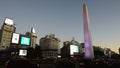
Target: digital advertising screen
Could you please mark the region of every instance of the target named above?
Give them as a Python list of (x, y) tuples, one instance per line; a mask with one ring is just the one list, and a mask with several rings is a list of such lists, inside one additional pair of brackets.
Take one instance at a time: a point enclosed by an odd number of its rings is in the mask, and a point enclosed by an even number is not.
[(27, 56), (27, 50), (20, 49), (19, 52), (19, 56)]
[(74, 53), (78, 53), (79, 51), (79, 47), (76, 45), (70, 45), (70, 54), (73, 55)]
[(26, 45), (29, 46), (30, 44), (30, 37), (21, 36), (21, 40), (20, 44), (22, 45)]
[(13, 33), (12, 38), (12, 43), (18, 44), (19, 43), (19, 39), (20, 35), (16, 33)]

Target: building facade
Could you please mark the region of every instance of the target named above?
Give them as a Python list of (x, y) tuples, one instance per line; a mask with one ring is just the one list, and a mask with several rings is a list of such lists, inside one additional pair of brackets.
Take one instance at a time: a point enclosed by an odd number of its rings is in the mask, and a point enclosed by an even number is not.
[[(74, 55), (79, 55), (79, 56), (83, 54), (84, 52), (84, 44), (82, 44), (74, 40), (74, 37), (73, 40), (69, 41), (67, 41), (63, 42), (63, 47), (61, 49), (61, 57), (64, 58), (68, 58), (76, 56)], [(75, 51), (72, 55), (71, 52), (71, 45), (79, 47), (78, 48), (78, 52), (76, 53)], [(74, 49), (73, 47), (72, 49)]]
[(118, 50), (119, 52), (119, 56), (120, 54), (120, 48)]
[[(37, 36), (34, 28), (31, 29), (31, 32), (26, 32), (26, 34), (15, 33), (17, 34), (19, 34), (19, 42), (17, 43), (12, 43), (12, 38), (13, 40), (12, 36), (13, 38), (13, 32), (14, 34), (16, 30), (16, 28), (12, 19), (8, 18), (7, 17), (4, 21), (2, 26), (0, 30), (0, 50), (3, 50), (10, 47), (13, 48), (26, 48), (31, 47), (35, 48), (36, 44)], [(29, 37), (30, 39), (30, 45), (29, 46), (25, 46), (21, 45), (20, 41), (21, 43), (21, 38), (20, 40), (21, 36)], [(17, 39), (17, 38), (16, 37), (16, 39)]]
[(104, 55), (107, 57), (111, 57), (111, 52), (112, 52), (110, 48), (104, 48)]
[[(1, 49), (5, 49), (9, 47), (10, 47), (11, 44), (12, 34), (15, 32), (16, 28), (13, 24), (9, 23), (9, 21), (6, 21), (6, 18), (1, 28), (1, 30), (0, 34), (1, 32), (0, 37), (0, 47)], [(10, 19), (9, 19), (9, 20), (13, 21)], [(7, 18), (7, 20), (8, 20), (8, 19)]]
[(31, 47), (35, 48), (36, 46), (37, 36), (34, 28), (32, 26), (31, 32), (31, 36), (30, 34), (31, 40)]
[(54, 34), (49, 34), (51, 35), (46, 35), (45, 37), (41, 38), (39, 43), (41, 47), (42, 53), (43, 58), (57, 58), (59, 46), (60, 44), (60, 40), (57, 38), (56, 38)]
[(31, 41), (30, 39), (30, 47), (35, 48), (36, 47), (37, 35), (34, 28), (32, 26), (31, 31), (32, 32), (27, 32), (26, 31), (25, 36), (30, 37)]

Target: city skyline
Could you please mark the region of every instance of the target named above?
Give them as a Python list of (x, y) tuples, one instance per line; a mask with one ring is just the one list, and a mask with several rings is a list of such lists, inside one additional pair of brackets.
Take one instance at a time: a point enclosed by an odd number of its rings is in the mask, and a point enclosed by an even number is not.
[[(0, 27), (2, 26), (3, 22), (6, 17), (9, 17), (13, 19), (16, 27), (16, 33), (20, 33), (24, 34), (25, 33), (28, 31), (30, 32), (32, 27), (34, 27), (38, 37), (37, 39), (37, 43), (39, 43), (39, 39), (44, 36), (51, 33), (55, 34), (56, 37), (60, 38), (61, 42), (68, 40), (72, 40), (72, 37), (75, 37), (75, 41), (76, 40), (79, 42), (84, 42), (83, 24), (83, 20), (82, 16), (83, 16), (82, 10), (82, 6), (83, 4), (82, 0), (74, 0), (76, 1), (70, 0), (58, 0), (60, 1), (52, 0), (23, 0), (19, 1), (15, 0), (10, 0), (12, 1), (6, 0), (1, 0), (0, 3), (0, 10), (1, 8), (0, 17)], [(120, 3), (119, 5), (120, 1), (118, 0), (115, 1), (111, 0), (99, 0), (101, 1), (95, 0), (86, 0), (86, 2), (88, 5), (89, 14), (91, 29), (93, 44), (96, 46), (100, 46), (104, 48), (105, 47), (109, 48), (118, 53), (118, 47), (120, 47), (120, 39), (119, 37), (120, 33), (119, 29), (120, 29), (119, 25), (120, 19), (120, 13), (119, 15), (120, 9), (119, 10)]]

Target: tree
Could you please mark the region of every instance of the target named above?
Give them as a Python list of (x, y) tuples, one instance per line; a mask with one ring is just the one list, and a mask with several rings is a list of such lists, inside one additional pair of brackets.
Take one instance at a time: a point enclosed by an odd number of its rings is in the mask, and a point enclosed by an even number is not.
[(37, 45), (36, 44), (35, 51), (35, 57), (38, 58), (42, 58), (41, 47)]
[(30, 37), (31, 33), (30, 32), (26, 32), (25, 34), (26, 36)]
[(112, 54), (111, 58), (114, 59), (120, 59), (120, 55), (118, 54), (113, 51), (112, 50)]
[(104, 56), (104, 52), (102, 48), (98, 47), (95, 47), (94, 45), (94, 52), (95, 58), (99, 58)]
[(32, 47), (28, 47), (30, 48), (27, 48), (27, 58), (32, 59), (36, 58), (35, 57), (35, 51)]

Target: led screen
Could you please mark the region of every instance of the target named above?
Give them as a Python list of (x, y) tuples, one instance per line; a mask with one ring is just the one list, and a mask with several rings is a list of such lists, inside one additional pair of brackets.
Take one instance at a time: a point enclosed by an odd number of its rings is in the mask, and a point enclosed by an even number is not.
[(21, 45), (30, 45), (30, 38), (28, 37), (22, 36), (21, 39)]
[(73, 55), (74, 53), (78, 53), (79, 51), (79, 47), (76, 45), (70, 45), (70, 54)]
[(19, 56), (27, 56), (27, 50), (20, 49), (19, 52)]
[(19, 42), (19, 34), (13, 33), (12, 39), (12, 43), (18, 44)]

